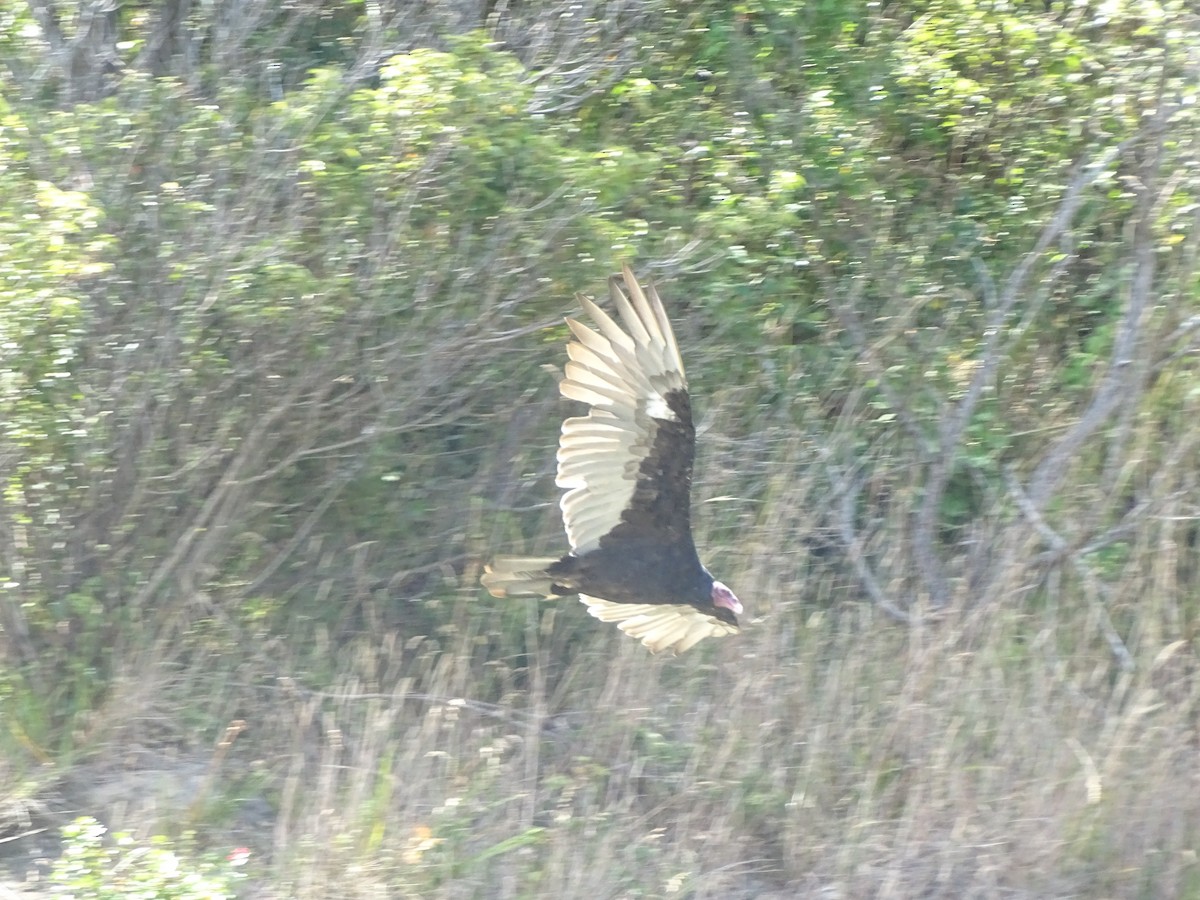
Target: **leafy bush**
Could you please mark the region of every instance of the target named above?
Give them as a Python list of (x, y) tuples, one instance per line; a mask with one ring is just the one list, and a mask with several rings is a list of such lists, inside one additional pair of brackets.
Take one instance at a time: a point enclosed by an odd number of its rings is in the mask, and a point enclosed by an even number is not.
[(235, 867), (245, 862), (244, 851), (236, 851), (223, 863), (188, 858), (180, 853), (166, 837), (156, 836), (145, 842), (139, 842), (127, 834), (117, 834), (106, 841), (107, 829), (93, 818), (81, 817), (63, 828), (64, 851), (53, 867), (50, 880), (54, 895), (66, 895), (79, 900), (230, 900), (236, 896), (234, 886), (244, 875)]

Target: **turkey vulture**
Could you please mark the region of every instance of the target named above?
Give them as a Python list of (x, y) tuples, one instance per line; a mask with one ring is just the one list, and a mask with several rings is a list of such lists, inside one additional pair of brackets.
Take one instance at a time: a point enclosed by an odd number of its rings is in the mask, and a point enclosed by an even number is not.
[(690, 531), (690, 500), (695, 434), (682, 360), (664, 307), (654, 288), (641, 289), (628, 265), (623, 267), (624, 292), (617, 275), (609, 279), (610, 295), (625, 328), (582, 294), (577, 300), (599, 328), (598, 332), (570, 318), (566, 321), (575, 339), (570, 343), (561, 394), (590, 405), (589, 414), (564, 421), (557, 456), (557, 486), (567, 489), (560, 504), (571, 551), (561, 558), (499, 558), (486, 568), (482, 582), (493, 596), (532, 594), (553, 597), (577, 593), (593, 617), (615, 624), (653, 651), (684, 651), (706, 637), (736, 633), (742, 607), (736, 595), (701, 565)]

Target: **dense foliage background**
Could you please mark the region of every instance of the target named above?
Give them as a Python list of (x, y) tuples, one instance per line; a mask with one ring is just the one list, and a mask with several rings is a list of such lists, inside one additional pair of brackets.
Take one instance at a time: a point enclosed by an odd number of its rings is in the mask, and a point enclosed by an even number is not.
[[(1200, 896), (1200, 666), (1200, 351), (1200, 15), (1184, 0), (808, 0), (552, 0), (137, 2), (30, 0), (0, 13), (0, 768), (0, 825), (15, 883), (37, 877), (79, 897), (737, 897)], [(685, 352), (701, 431), (695, 514), (702, 556), (748, 607), (743, 634), (664, 660), (588, 618), (581, 604), (495, 601), (477, 587), (481, 563), (495, 551), (553, 553), (563, 546), (552, 467), (558, 422), (573, 409), (554, 388), (575, 290), (597, 293), (622, 259), (660, 285)]]

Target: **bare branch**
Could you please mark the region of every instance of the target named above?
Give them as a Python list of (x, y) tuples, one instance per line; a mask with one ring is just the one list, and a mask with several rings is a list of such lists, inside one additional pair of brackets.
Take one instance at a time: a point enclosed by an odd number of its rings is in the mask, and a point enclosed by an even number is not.
[(1163, 121), (1156, 130), (1157, 143), (1144, 167), (1133, 239), (1134, 273), (1127, 291), (1124, 314), (1116, 334), (1108, 368), (1090, 404), (1075, 424), (1048, 453), (1034, 471), (1029, 483), (1028, 495), (1038, 509), (1042, 509), (1050, 500), (1073, 458), (1086, 441), (1114, 412), (1126, 394), (1137, 385), (1132, 375), (1143, 328), (1145, 314), (1153, 287), (1156, 267), (1152, 212), (1156, 193), (1152, 188), (1161, 158), (1161, 143), (1165, 129)]
[(908, 624), (912, 621), (910, 614), (900, 607), (886, 594), (868, 563), (863, 545), (855, 526), (856, 513), (855, 509), (863, 479), (853, 476), (834, 475), (839, 496), (839, 532), (845, 548), (861, 584), (874, 603), (886, 614), (894, 620)]
[(1080, 575), (1087, 596), (1097, 618), (1101, 632), (1114, 656), (1124, 671), (1132, 671), (1135, 667), (1134, 659), (1118, 633), (1109, 616), (1104, 596), (1105, 591), (1080, 552), (1071, 552), (1066, 540), (1059, 535), (1044, 519), (1034, 503), (1024, 491), (1011, 471), (1005, 471), (1005, 480), (1014, 501), (1027, 520), (1050, 546), (1057, 557), (1068, 560)]

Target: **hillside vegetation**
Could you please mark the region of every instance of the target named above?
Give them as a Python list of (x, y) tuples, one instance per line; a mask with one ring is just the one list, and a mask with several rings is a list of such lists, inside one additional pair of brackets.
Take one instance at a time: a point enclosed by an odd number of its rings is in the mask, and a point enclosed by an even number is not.
[[(0, 833), (11, 889), (85, 897), (732, 898), (1200, 897), (1200, 15), (1184, 0), (744, 0), (384, 0), (210, 3), (29, 0), (0, 12), (0, 752)], [(686, 360), (699, 432), (694, 517), (700, 555), (746, 604), (742, 634), (656, 658), (572, 601), (495, 600), (478, 586), (492, 553), (557, 554), (564, 546), (553, 476), (557, 427), (579, 408), (556, 394), (575, 291), (598, 295), (624, 260), (663, 293)]]

